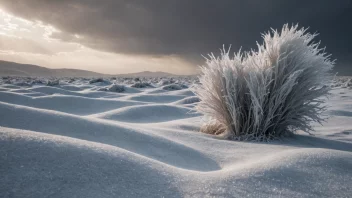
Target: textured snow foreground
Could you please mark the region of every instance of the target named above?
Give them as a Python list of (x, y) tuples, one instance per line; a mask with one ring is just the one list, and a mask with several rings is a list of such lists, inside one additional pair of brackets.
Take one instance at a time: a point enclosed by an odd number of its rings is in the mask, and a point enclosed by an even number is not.
[[(316, 136), (309, 136), (302, 133), (283, 140), (267, 143), (241, 142), (221, 140), (212, 136), (198, 132), (203, 121), (201, 116), (192, 110), (198, 100), (189, 89), (190, 85), (197, 82), (192, 78), (168, 79), (104, 79), (89, 83), (90, 79), (61, 79), (53, 84), (44, 79), (6, 78), (0, 80), (0, 187), (1, 197), (245, 197), (351, 197), (352, 190), (352, 91), (349, 87), (350, 79), (342, 79), (339, 86), (334, 88), (329, 102), (330, 108), (328, 112), (332, 117), (322, 126), (315, 124)], [(119, 89), (112, 88), (114, 83), (119, 84)]]

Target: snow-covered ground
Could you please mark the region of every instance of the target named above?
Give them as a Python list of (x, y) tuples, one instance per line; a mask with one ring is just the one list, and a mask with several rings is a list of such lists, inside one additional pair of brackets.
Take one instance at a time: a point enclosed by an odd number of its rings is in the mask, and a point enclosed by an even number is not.
[(0, 84), (0, 197), (246, 197), (352, 197), (352, 89), (352, 82), (345, 78), (338, 82), (339, 86), (334, 88), (329, 103), (330, 107), (328, 113), (331, 118), (322, 126), (316, 124), (315, 137), (300, 133), (284, 140), (265, 143), (227, 141), (198, 132), (203, 120), (201, 116), (193, 110), (194, 104), (199, 101), (188, 88), (198, 81), (194, 78), (154, 78), (82, 79), (59, 79), (23, 78), (2, 78)]

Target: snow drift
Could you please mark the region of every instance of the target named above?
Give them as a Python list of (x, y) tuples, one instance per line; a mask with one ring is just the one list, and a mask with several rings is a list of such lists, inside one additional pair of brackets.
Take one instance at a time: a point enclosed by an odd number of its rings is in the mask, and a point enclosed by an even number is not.
[[(42, 83), (33, 84), (31, 87), (25, 86), (37, 78), (8, 77), (0, 79), (0, 187), (1, 197), (107, 197), (231, 197), (350, 197), (352, 190), (352, 132), (351, 128), (352, 116), (352, 91), (348, 88), (343, 88), (349, 78), (339, 79), (327, 102), (329, 106), (327, 113), (334, 116), (321, 126), (315, 124), (316, 136), (299, 133), (293, 137), (270, 143), (230, 141), (223, 141), (211, 135), (199, 133), (199, 129), (204, 121), (202, 115), (196, 114), (190, 109), (201, 101), (187, 88), (180, 90), (163, 90), (163, 83), (170, 78), (140, 78), (140, 82), (151, 82), (154, 87), (142, 88), (132, 88), (125, 78), (107, 79), (103, 82), (90, 84), (88, 78), (75, 78), (73, 84), (69, 78), (58, 78), (60, 84), (53, 87)], [(190, 85), (197, 82), (196, 78), (173, 78), (174, 84)], [(125, 92), (99, 91), (100, 88), (106, 88), (114, 84), (124, 86)], [(39, 77), (41, 81), (46, 82), (51, 79)], [(5, 84), (9, 79), (12, 84)]]

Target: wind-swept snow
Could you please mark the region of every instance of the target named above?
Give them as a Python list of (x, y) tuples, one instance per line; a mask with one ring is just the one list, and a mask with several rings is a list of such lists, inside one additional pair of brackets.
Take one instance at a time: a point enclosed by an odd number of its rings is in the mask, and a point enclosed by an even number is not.
[[(265, 143), (227, 141), (198, 131), (205, 119), (194, 111), (193, 106), (200, 101), (187, 87), (192, 87), (192, 79), (173, 79), (171, 84), (177, 81), (187, 86), (179, 90), (163, 88), (170, 79), (139, 79), (140, 81), (150, 83), (152, 87), (134, 88), (129, 84), (130, 79), (115, 79), (105, 84), (119, 84), (125, 87), (126, 91), (121, 93), (97, 90), (111, 85), (89, 84), (90, 79), (71, 79), (61, 79), (58, 86), (46, 86), (46, 84), (35, 84), (31, 86), (20, 86), (6, 83), (0, 79), (0, 185), (1, 197), (248, 197), (350, 197), (352, 193), (352, 104), (352, 91), (346, 83), (345, 79), (337, 81), (328, 102), (329, 108), (327, 112), (331, 118), (323, 126), (313, 123), (316, 132), (311, 136), (300, 133), (282, 140)], [(29, 83), (34, 79), (15, 78), (10, 81)]]

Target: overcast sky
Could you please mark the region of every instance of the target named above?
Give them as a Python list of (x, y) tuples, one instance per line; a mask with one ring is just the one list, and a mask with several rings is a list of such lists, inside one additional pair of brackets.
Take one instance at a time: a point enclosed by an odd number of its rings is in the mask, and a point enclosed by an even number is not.
[(232, 44), (232, 50), (237, 51), (241, 46), (245, 50), (256, 47), (256, 41), (261, 42), (261, 33), (265, 32), (272, 28), (279, 29), (284, 23), (294, 24), (298, 23), (301, 27), (309, 27), (309, 32), (318, 32), (322, 47), (326, 46), (326, 51), (333, 54), (332, 58), (337, 59), (337, 71), (341, 74), (352, 75), (352, 0), (176, 0), (0, 0), (0, 59), (24, 63), (36, 64), (54, 68), (74, 68), (83, 69), (106, 73), (127, 73), (147, 70), (152, 71), (163, 71), (181, 74), (195, 73), (204, 60), (201, 55), (219, 51), (223, 44)]

